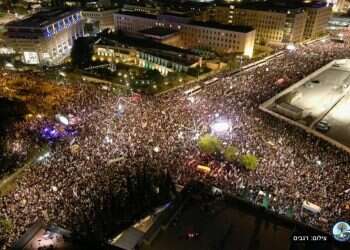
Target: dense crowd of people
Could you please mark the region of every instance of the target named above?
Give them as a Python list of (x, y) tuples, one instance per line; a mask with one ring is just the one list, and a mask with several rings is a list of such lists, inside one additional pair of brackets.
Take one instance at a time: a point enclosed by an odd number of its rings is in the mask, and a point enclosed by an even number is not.
[[(22, 177), (18, 180), (14, 189), (4, 196), (0, 197), (0, 216), (11, 221), (13, 227), (8, 233), (5, 248), (11, 245), (34, 222), (39, 218), (77, 231), (96, 216), (97, 211), (102, 210), (110, 201), (112, 192), (121, 193), (127, 189), (127, 176), (146, 166), (153, 166), (152, 171), (168, 171), (174, 182), (184, 185), (192, 180), (200, 180), (234, 194), (240, 194), (243, 190), (248, 191), (248, 198), (255, 200), (260, 190), (271, 193), (271, 209), (281, 214), (293, 211), (294, 218), (327, 231), (338, 218), (350, 218), (350, 207), (345, 202), (350, 199), (350, 193), (346, 191), (350, 173), (348, 166), (336, 163), (350, 160), (348, 154), (282, 121), (272, 118), (258, 109), (259, 105), (279, 92), (332, 60), (350, 57), (350, 48), (348, 43), (336, 43), (329, 40), (299, 47), (293, 51), (286, 51), (283, 55), (268, 61), (260, 66), (233, 75), (227, 74), (218, 76), (219, 80), (191, 97), (186, 96), (182, 88), (158, 97), (149, 97), (143, 96), (141, 100), (129, 97), (116, 96), (108, 91), (84, 84), (74, 86), (76, 93), (75, 98), (68, 103), (63, 104), (59, 113), (79, 117), (79, 123), (75, 125), (78, 135), (70, 137), (63, 141), (51, 143), (49, 153), (39, 158), (24, 170)], [(235, 163), (230, 163), (205, 156), (197, 148), (198, 136), (210, 132), (210, 125), (218, 119), (231, 120), (233, 130), (220, 136), (224, 143), (236, 145), (242, 153), (252, 153), (258, 156), (259, 164), (256, 171), (248, 171)], [(305, 213), (301, 207), (304, 200), (317, 204), (322, 209), (320, 214)], [(24, 131), (33, 131), (33, 127), (38, 130), (44, 122), (31, 122), (21, 128), (21, 135), (25, 136)], [(210, 165), (212, 171), (206, 174), (198, 171), (194, 163)], [(282, 78), (285, 80), (283, 86), (274, 83)]]

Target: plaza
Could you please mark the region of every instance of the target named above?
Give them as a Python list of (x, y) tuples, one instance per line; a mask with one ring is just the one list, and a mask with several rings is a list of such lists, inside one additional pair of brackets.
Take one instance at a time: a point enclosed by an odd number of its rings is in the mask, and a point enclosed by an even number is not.
[(347, 111), (350, 103), (350, 96), (349, 92), (350, 80), (350, 59), (341, 59), (339, 60), (334, 60), (278, 94), (261, 105), (260, 109), (276, 117), (284, 120), (303, 129), (309, 133), (313, 134), (335, 145), (336, 146), (349, 152), (350, 142), (350, 116)]

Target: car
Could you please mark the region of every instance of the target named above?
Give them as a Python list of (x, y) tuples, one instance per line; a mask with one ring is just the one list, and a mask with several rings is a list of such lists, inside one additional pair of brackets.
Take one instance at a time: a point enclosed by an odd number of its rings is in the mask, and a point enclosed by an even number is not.
[(330, 127), (327, 122), (323, 121), (319, 121), (321, 122), (318, 122), (316, 126), (316, 130), (320, 132), (325, 133), (329, 131)]

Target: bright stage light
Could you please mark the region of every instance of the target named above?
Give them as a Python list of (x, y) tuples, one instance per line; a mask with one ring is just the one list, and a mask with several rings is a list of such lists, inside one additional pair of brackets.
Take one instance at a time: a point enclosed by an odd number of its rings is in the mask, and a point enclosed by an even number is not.
[(158, 146), (154, 147), (153, 151), (154, 149), (154, 152), (159, 153), (160, 152), (160, 148), (161, 147)]
[(215, 133), (224, 133), (229, 131), (231, 127), (231, 123), (228, 121), (216, 121), (218, 122), (214, 122), (211, 126), (212, 131)]

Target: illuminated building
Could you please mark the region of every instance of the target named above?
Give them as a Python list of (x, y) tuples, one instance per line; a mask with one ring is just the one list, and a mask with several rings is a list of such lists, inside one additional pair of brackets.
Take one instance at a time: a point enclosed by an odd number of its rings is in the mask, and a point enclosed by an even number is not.
[(105, 29), (109, 29), (114, 30), (114, 25), (113, 14), (118, 11), (115, 9), (109, 9), (107, 10), (99, 8), (98, 9), (92, 10), (83, 10), (81, 13), (85, 23), (92, 24), (97, 26), (98, 31), (101, 31)]
[(160, 7), (156, 6), (145, 5), (140, 3), (140, 4), (135, 5), (133, 4), (124, 4), (122, 8), (122, 11), (128, 12), (137, 12), (149, 14), (159, 14), (160, 12)]
[(316, 38), (326, 33), (326, 29), (331, 16), (332, 12), (331, 6), (327, 6), (326, 4), (318, 3), (316, 4), (310, 4), (306, 9), (308, 16), (305, 28), (304, 37), (304, 38), (309, 39), (311, 39)]
[(240, 53), (246, 56), (251, 57), (253, 53), (255, 34), (255, 30), (250, 27), (244, 26), (233, 26), (221, 24), (213, 22), (199, 22), (191, 21), (191, 18), (181, 15), (176, 15), (167, 13), (160, 15), (154, 15), (132, 12), (122, 12), (114, 14), (115, 28), (117, 30), (133, 33), (139, 33), (143, 30), (155, 27), (164, 27), (172, 29), (180, 34), (181, 38), (181, 45), (178, 47), (191, 48), (202, 48), (212, 50), (221, 53)]
[(97, 60), (102, 62), (115, 63), (121, 63), (133, 65), (148, 69), (153, 69), (159, 71), (162, 75), (166, 75), (170, 72), (186, 72), (191, 68), (201, 65), (202, 59), (197, 55), (187, 50), (163, 44), (156, 42), (149, 38), (144, 38), (119, 34), (118, 36), (112, 39), (106, 39), (104, 38), (97, 41), (94, 46), (94, 54), (92, 59), (96, 61)]
[(332, 6), (332, 10), (333, 12), (337, 12), (340, 13), (338, 12), (346, 13), (349, 8), (349, 2), (345, 0), (327, 0), (327, 4)]
[(22, 20), (10, 22), (6, 26), (7, 31), (5, 40), (8, 47), (14, 49), (15, 52), (21, 56), (22, 61), (27, 64), (60, 64), (65, 58), (69, 56), (74, 40), (83, 35), (83, 25), (81, 19), (81, 14), (79, 10), (51, 10), (37, 13), (28, 18)]
[(235, 5), (231, 4), (217, 5), (216, 10), (215, 21), (222, 23), (236, 25), (246, 25), (254, 27), (256, 30), (256, 42), (261, 43), (278, 43), (301, 42), (303, 39), (303, 35), (306, 22), (307, 16), (303, 9), (298, 6), (287, 6), (272, 4), (265, 2), (255, 2), (253, 3)]
[(294, 3), (263, 1), (265, 2), (234, 3), (217, 5), (214, 20), (221, 23), (236, 25), (247, 25), (256, 28), (256, 42), (261, 43), (296, 43), (304, 41), (306, 39), (311, 39), (316, 38), (324, 34), (331, 15), (331, 7), (326, 5), (326, 3)]

